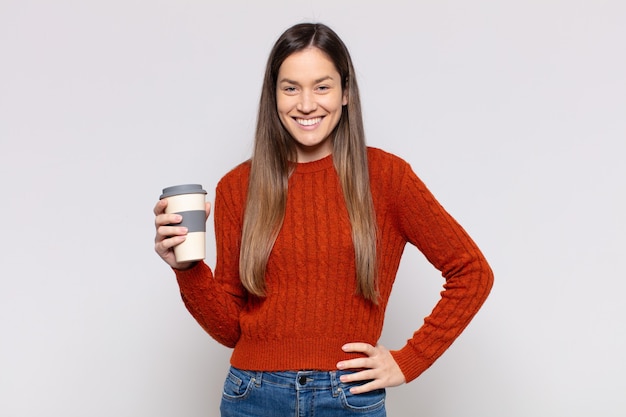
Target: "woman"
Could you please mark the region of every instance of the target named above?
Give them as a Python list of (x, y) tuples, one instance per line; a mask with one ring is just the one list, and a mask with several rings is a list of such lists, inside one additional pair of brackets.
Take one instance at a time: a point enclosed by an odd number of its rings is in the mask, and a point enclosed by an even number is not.
[[(177, 264), (171, 248), (185, 240), (186, 229), (175, 225), (182, 220), (177, 214), (164, 214), (166, 200), (157, 202), (155, 251), (174, 269), (186, 307), (204, 329), (219, 342), (234, 349), (222, 399), (222, 416), (354, 415), (385, 416), (385, 389), (414, 380), (450, 346), (482, 305), (492, 286), (493, 274), (484, 257), (470, 237), (442, 207), (403, 160), (382, 150), (366, 147), (355, 71), (346, 46), (330, 28), (321, 24), (298, 24), (280, 35), (269, 56), (262, 89), (253, 157), (226, 174), (217, 185), (215, 200), (216, 266), (214, 272), (203, 262)], [(391, 351), (379, 344), (385, 310), (406, 242), (416, 246), (446, 279), (441, 299), (404, 347)]]

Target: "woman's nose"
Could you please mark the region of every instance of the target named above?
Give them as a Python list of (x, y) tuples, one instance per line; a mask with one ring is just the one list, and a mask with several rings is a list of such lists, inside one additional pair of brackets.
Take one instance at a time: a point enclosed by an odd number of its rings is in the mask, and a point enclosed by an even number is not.
[(310, 92), (304, 92), (300, 95), (300, 99), (297, 105), (297, 110), (303, 113), (311, 113), (317, 109), (317, 104), (314, 95)]

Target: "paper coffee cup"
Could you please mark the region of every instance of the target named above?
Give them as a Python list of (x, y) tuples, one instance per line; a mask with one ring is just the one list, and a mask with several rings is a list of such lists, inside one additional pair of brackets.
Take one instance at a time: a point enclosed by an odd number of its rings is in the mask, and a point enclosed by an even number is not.
[(182, 216), (182, 221), (176, 226), (183, 226), (188, 228), (188, 234), (185, 241), (174, 247), (174, 251), (177, 262), (184, 262), (201, 260), (205, 258), (206, 247), (206, 224), (205, 197), (207, 193), (200, 184), (185, 184), (164, 188), (160, 199), (167, 199), (168, 203), (165, 212), (178, 214)]

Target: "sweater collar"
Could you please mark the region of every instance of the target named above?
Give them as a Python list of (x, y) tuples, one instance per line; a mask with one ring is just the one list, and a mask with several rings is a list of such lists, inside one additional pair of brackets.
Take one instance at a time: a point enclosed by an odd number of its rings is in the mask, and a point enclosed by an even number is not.
[(332, 154), (331, 154), (323, 158), (315, 161), (307, 162), (297, 163), (294, 173), (298, 174), (314, 172), (321, 171), (334, 167), (333, 162)]

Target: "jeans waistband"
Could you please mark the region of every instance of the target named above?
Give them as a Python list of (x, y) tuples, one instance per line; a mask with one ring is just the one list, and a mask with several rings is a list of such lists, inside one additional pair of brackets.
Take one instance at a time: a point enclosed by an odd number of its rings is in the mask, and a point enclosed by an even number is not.
[(286, 388), (294, 389), (299, 391), (329, 389), (334, 391), (339, 387), (340, 383), (339, 379), (341, 375), (352, 373), (354, 371), (314, 371), (310, 370), (300, 371), (282, 371), (278, 372), (258, 371), (250, 371), (238, 370), (247, 374), (254, 379), (255, 385), (260, 386), (265, 383)]

